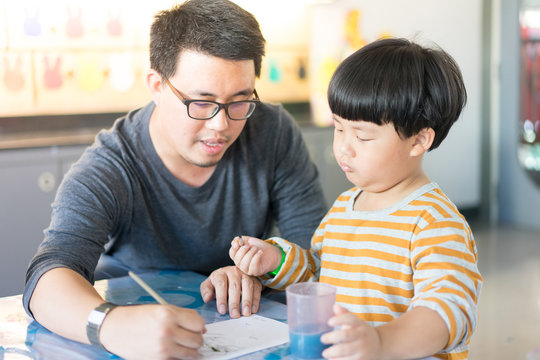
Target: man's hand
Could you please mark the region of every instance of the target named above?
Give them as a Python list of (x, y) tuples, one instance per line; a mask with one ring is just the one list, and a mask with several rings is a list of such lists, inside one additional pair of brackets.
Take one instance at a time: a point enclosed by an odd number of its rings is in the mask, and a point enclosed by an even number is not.
[(217, 309), (222, 314), (227, 313), (227, 302), (231, 318), (236, 318), (240, 317), (240, 313), (239, 309), (241, 296), (242, 300), (242, 315), (247, 316), (258, 311), (261, 296), (262, 284), (257, 278), (247, 275), (241, 271), (235, 266), (229, 266), (214, 270), (206, 280), (202, 282), (200, 287), (202, 298), (205, 303), (211, 301), (215, 296)]
[(100, 341), (106, 349), (126, 359), (193, 359), (199, 357), (198, 350), (203, 344), (203, 338), (202, 334), (206, 332), (204, 321), (195, 310), (183, 308), (172, 305), (156, 305), (121, 306), (114, 309), (108, 314), (103, 323), (100, 333)]
[[(172, 305), (144, 304), (146, 305), (119, 306), (111, 310), (104, 319), (99, 334), (100, 343), (109, 351), (125, 359), (182, 359), (199, 357), (198, 350), (203, 345), (203, 335), (206, 331), (203, 318), (195, 310), (182, 308)], [(41, 276), (30, 301), (30, 309), (39, 323), (55, 333), (75, 341), (87, 343), (86, 325), (89, 314), (96, 306), (105, 301), (91, 284), (78, 273), (70, 269), (60, 267), (50, 270)]]
[(252, 276), (260, 276), (272, 271), (273, 271), (281, 265), (282, 253), (280, 249), (272, 244), (257, 238), (243, 236), (245, 237), (236, 237), (231, 243), (229, 254), (237, 267), (245, 273)]

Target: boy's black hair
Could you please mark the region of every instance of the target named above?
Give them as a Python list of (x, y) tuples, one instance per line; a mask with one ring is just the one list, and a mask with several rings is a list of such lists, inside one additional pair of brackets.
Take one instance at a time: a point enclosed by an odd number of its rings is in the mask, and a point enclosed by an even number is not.
[(416, 134), (424, 128), (432, 128), (436, 134), (430, 150), (437, 148), (447, 135), (452, 125), (458, 118), (466, 102), (467, 96), (460, 69), (454, 59), (443, 50), (426, 48), (405, 39), (388, 38), (375, 41), (363, 47), (345, 59), (334, 72), (328, 88), (328, 99), (331, 112), (347, 120), (361, 120), (381, 124), (392, 123), (400, 136), (406, 138)]
[(265, 40), (260, 30), (259, 24), (253, 15), (230, 1), (224, 0), (189, 0), (168, 10), (161, 11), (156, 15), (150, 31), (150, 67), (166, 78), (173, 76), (175, 72), (180, 52), (184, 50), (194, 50), (206, 54), (230, 60), (254, 60), (255, 70), (255, 76), (260, 77), (262, 58), (265, 52)]

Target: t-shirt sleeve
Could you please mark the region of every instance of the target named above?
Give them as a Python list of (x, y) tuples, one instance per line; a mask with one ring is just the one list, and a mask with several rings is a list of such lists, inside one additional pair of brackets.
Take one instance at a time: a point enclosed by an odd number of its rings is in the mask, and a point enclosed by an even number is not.
[(300, 282), (313, 281), (318, 281), (320, 273), (322, 252), (324, 236), (327, 222), (327, 215), (319, 225), (311, 240), (311, 249), (307, 250), (298, 245), (288, 241), (279, 237), (272, 237), (266, 241), (281, 247), (285, 253), (285, 258), (281, 267), (274, 277), (267, 275), (260, 277), (262, 284), (268, 287), (280, 290), (284, 290), (290, 285)]
[(118, 223), (119, 213), (128, 199), (129, 188), (121, 175), (121, 167), (111, 159), (103, 159), (101, 155), (96, 155), (91, 148), (86, 151), (78, 162), (74, 164), (61, 183), (52, 206), (51, 221), (48, 228), (44, 231), (44, 238), (28, 267), (25, 280), (25, 288), (23, 294), (23, 305), (28, 314), (32, 315), (29, 310), (29, 303), (31, 296), (40, 277), (49, 270), (60, 267), (72, 269), (93, 283), (94, 279), (94, 271), (100, 256), (109, 240), (109, 235), (113, 234)]
[(422, 306), (427, 307), (437, 312), (445, 322), (451, 335), (445, 350), (452, 350), (457, 349), (468, 342), (477, 325), (477, 305), (482, 283), (482, 278), (477, 267), (477, 251), (471, 230), (462, 219), (446, 218), (431, 223), (420, 231), (415, 237), (411, 247), (411, 261), (414, 271), (414, 291), (415, 295), (411, 302), (410, 307)]

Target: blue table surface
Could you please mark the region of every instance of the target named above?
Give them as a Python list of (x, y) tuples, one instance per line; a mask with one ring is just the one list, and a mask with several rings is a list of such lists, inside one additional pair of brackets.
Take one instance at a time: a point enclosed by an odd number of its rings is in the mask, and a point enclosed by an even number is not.
[[(72, 360), (85, 359), (120, 359), (119, 357), (108, 352), (89, 345), (73, 341), (54, 334), (30, 318), (25, 312), (22, 306), (21, 294), (9, 297), (0, 298), (0, 360), (31, 359), (68, 359)], [(199, 287), (205, 276), (189, 271), (158, 271), (141, 274), (139, 276), (153, 288), (169, 303), (183, 307), (196, 309), (205, 320), (206, 324), (230, 319), (229, 315), (222, 315), (217, 312), (215, 301), (205, 304), (200, 295)], [(155, 303), (157, 302), (129, 277), (122, 277), (113, 279), (97, 281), (94, 288), (108, 301), (118, 304), (136, 304)], [(267, 317), (286, 323), (286, 305), (273, 299), (284, 299), (279, 293), (262, 297), (258, 314)], [(288, 343), (240, 357), (239, 359), (261, 359), (270, 360), (291, 358)]]

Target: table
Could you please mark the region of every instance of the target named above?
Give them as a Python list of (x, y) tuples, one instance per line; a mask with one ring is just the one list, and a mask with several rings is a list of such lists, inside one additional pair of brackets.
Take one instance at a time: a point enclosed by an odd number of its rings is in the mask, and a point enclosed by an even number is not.
[[(25, 312), (22, 305), (22, 295), (0, 298), (0, 360), (33, 359), (39, 360), (58, 359), (82, 360), (91, 359), (120, 359), (119, 357), (93, 346), (73, 341), (52, 333), (32, 319)], [(204, 319), (206, 323), (211, 323), (230, 319), (229, 315), (222, 315), (217, 312), (215, 301), (205, 304), (201, 298), (199, 289), (200, 283), (207, 277), (190, 271), (157, 271), (141, 274), (140, 277), (159, 293), (168, 302), (178, 306), (195, 309)], [(107, 301), (122, 305), (127, 304), (157, 303), (154, 299), (129, 277), (122, 277), (113, 279), (97, 281), (94, 287)], [(273, 319), (286, 322), (286, 307), (283, 303), (276, 301), (276, 295), (270, 294), (262, 298), (258, 314)], [(270, 360), (290, 358), (288, 345), (286, 344), (240, 357), (239, 359), (259, 359)]]

